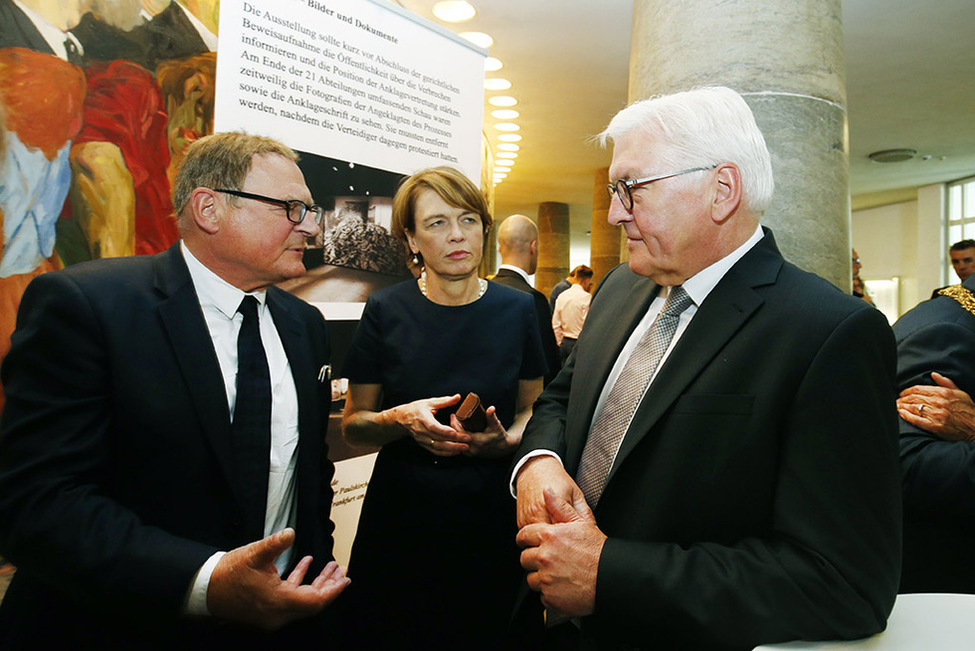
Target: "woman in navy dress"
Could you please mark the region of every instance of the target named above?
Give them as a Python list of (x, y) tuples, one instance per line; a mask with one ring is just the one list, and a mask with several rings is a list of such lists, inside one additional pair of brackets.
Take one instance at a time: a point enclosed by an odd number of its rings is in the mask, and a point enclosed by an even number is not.
[[(357, 648), (476, 649), (497, 648), (509, 619), (522, 573), (516, 539), (515, 504), (508, 487), (510, 457), (519, 443), (546, 370), (531, 295), (477, 277), (485, 235), (492, 222), (483, 196), (467, 178), (452, 168), (441, 167), (419, 172), (406, 180), (394, 198), (392, 231), (408, 245), (422, 271), (420, 277), (374, 293), (367, 302), (346, 364), (350, 385), (343, 421), (344, 436), (352, 444), (382, 446), (363, 505), (349, 570), (352, 583), (343, 597), (350, 644)], [(481, 432), (467, 432), (453, 413), (467, 392), (476, 392), (487, 409), (487, 428)]]

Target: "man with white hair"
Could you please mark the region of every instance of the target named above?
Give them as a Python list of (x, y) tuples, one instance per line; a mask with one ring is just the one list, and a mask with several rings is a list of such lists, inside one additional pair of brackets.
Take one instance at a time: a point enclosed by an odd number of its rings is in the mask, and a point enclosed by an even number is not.
[[(742, 648), (794, 639), (858, 638), (883, 630), (896, 594), (901, 555), (894, 340), (883, 316), (825, 281), (786, 262), (759, 219), (771, 201), (773, 182), (769, 153), (748, 106), (739, 94), (727, 88), (704, 88), (634, 103), (616, 115), (601, 137), (613, 141), (609, 221), (625, 231), (631, 259), (608, 274), (594, 293), (586, 324), (568, 364), (537, 401), (513, 470), (524, 568), (548, 613), (549, 636), (574, 638), (565, 648)], [(576, 622), (552, 627), (559, 617)]]

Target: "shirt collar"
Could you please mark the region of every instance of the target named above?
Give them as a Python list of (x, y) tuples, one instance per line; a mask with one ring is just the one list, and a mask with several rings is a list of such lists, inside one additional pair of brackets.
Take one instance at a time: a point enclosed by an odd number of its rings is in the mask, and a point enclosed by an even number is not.
[(531, 285), (530, 279), (527, 273), (522, 269), (513, 265), (507, 264), (501, 264), (498, 269), (505, 269), (516, 272), (518, 274), (525, 280), (525, 282)]
[(65, 40), (72, 40), (80, 55), (84, 53), (84, 48), (78, 39), (69, 31), (60, 30), (37, 13), (25, 5), (19, 0), (13, 0), (15, 5), (22, 11), (33, 24), (40, 34), (52, 49), (57, 57), (63, 60), (67, 60), (67, 51), (65, 47)]
[(181, 239), (180, 248), (185, 260), (200, 303), (202, 307), (213, 306), (229, 319), (233, 319), (245, 295), (252, 295), (259, 301), (259, 313), (263, 310), (267, 293), (264, 290), (246, 293), (228, 283), (208, 268), (194, 256), (185, 243)]
[(700, 306), (709, 294), (731, 268), (736, 263), (764, 237), (763, 228), (759, 224), (754, 233), (741, 245), (731, 253), (704, 269), (685, 281), (682, 285), (696, 306)]

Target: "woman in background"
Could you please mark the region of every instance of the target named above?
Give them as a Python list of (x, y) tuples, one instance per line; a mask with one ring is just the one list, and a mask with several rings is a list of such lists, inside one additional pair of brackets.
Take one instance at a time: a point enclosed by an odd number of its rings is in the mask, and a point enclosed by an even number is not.
[[(519, 443), (546, 370), (531, 295), (477, 277), (485, 235), (493, 222), (479, 189), (457, 170), (441, 167), (422, 171), (405, 180), (393, 201), (392, 231), (405, 242), (423, 270), (419, 278), (373, 293), (366, 304), (346, 365), (350, 385), (343, 421), (343, 433), (351, 444), (381, 446), (363, 506), (348, 572), (353, 581), (344, 597), (350, 644), (357, 648), (472, 649), (497, 647), (508, 622), (521, 575), (516, 538), (515, 505), (508, 488), (510, 456)], [(467, 392), (476, 392), (487, 409), (487, 428), (482, 432), (467, 432), (453, 413)]]

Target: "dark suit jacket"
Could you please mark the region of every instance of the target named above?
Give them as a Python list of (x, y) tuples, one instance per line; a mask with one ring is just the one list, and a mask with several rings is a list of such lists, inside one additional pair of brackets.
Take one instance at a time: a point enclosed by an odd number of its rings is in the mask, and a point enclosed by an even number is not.
[[(900, 562), (900, 515), (892, 334), (881, 313), (783, 260), (768, 230), (761, 242), (736, 263), (706, 298), (664, 365), (635, 414), (595, 512), (596, 523), (608, 537), (599, 561), (594, 614), (583, 619), (583, 635), (593, 648), (614, 648), (616, 643), (655, 648), (740, 648), (792, 639), (856, 638), (883, 630), (895, 596)], [(559, 453), (569, 474), (575, 477), (599, 393), (626, 340), (659, 290), (655, 284), (623, 265), (610, 272), (595, 293), (584, 330), (564, 370), (539, 398), (516, 459), (537, 448)]]
[(21, 47), (53, 55), (54, 51), (39, 32), (34, 24), (21, 9), (10, 0), (0, 0), (0, 49), (11, 47)]
[(183, 8), (173, 2), (168, 7), (155, 16), (146, 24), (138, 28), (140, 38), (147, 39), (149, 44), (146, 67), (153, 71), (160, 61), (183, 58), (204, 53), (209, 50), (199, 33), (187, 17)]
[[(968, 558), (975, 545), (975, 443), (946, 441), (899, 419), (904, 501), (904, 561), (900, 592), (948, 592), (975, 593), (975, 565)], [(945, 295), (921, 303), (903, 315), (894, 325), (898, 355), (898, 383), (900, 390), (918, 384), (933, 385), (930, 373), (936, 371), (952, 379), (961, 390), (975, 397), (975, 316), (954, 299)], [(962, 285), (975, 292), (975, 275)]]
[(518, 290), (532, 294), (537, 319), (542, 340), (543, 353), (549, 370), (544, 377), (545, 386), (552, 381), (561, 369), (561, 362), (559, 354), (559, 349), (552, 326), (552, 314), (549, 307), (547, 298), (540, 292), (531, 287), (517, 272), (502, 268), (498, 271), (493, 280)]
[[(177, 244), (162, 254), (81, 264), (37, 277), (25, 291), (11, 348), (1, 368), (7, 403), (0, 421), (0, 552), (18, 567), (0, 611), (0, 647), (63, 648), (177, 647), (229, 643), (241, 632), (233, 626), (181, 617), (184, 597), (197, 570), (211, 554), (250, 542), (243, 533), (242, 509), (234, 479), (230, 417), (218, 362), (190, 276)], [(266, 299), (287, 354), (298, 394), (300, 439), (296, 473), (296, 560), (312, 553), (319, 567), (331, 558), (330, 485), (332, 470), (324, 443), (331, 389), (316, 376), (328, 359), (328, 330), (320, 312), (284, 291), (269, 287)], [(266, 637), (245, 632), (238, 641), (266, 641)]]

